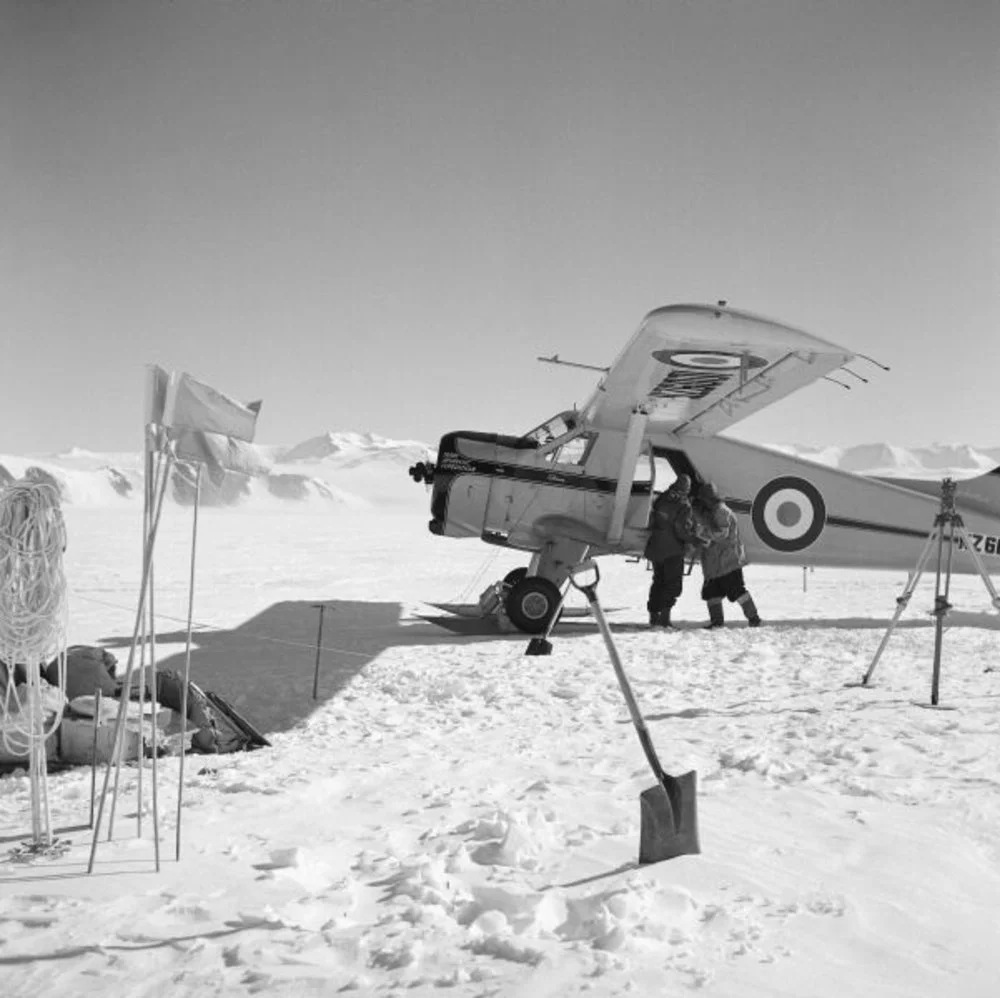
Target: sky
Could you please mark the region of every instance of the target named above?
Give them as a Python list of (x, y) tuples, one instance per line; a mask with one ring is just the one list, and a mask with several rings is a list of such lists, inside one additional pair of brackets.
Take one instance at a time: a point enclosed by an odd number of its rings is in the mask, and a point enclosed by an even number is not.
[(536, 362), (543, 353), (594, 365), (609, 365), (647, 312), (666, 303), (727, 300), (874, 357), (892, 371), (853, 365), (872, 382), (845, 390), (822, 381), (738, 425), (731, 434), (757, 443), (845, 444), (882, 440), (909, 447), (939, 442), (997, 445), (995, 372), (1000, 372), (1000, 5), (989, 0), (330, 0), (6, 0), (0, 7), (0, 452), (139, 449), (145, 364), (186, 371), (241, 399), (264, 399), (257, 439), (289, 445), (331, 429), (431, 442), (455, 428), (520, 433), (591, 395), (596, 374)]

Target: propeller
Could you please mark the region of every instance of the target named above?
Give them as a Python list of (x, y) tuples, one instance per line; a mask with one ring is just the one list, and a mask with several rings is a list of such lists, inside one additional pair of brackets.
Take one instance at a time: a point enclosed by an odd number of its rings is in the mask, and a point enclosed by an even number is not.
[(412, 466), (408, 469), (408, 473), (413, 480), (418, 483), (425, 482), (428, 487), (432, 485), (436, 469), (434, 464), (429, 461), (421, 461)]

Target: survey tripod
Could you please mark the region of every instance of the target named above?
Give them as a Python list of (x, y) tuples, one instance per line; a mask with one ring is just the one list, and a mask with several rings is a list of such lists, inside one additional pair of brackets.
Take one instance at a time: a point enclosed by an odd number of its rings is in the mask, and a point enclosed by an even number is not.
[[(922, 575), (929, 557), (936, 544), (937, 553), (934, 609), (931, 614), (935, 617), (935, 640), (932, 681), (931, 704), (937, 707), (939, 696), (939, 682), (944, 620), (952, 605), (949, 600), (953, 556), (957, 536), (959, 547), (970, 554), (991, 598), (993, 607), (1000, 610), (1000, 597), (959, 513), (955, 509), (956, 484), (951, 478), (942, 480), (939, 512), (935, 518), (933, 527), (903, 592), (897, 599), (897, 608), (860, 686), (868, 686), (880, 658)], [(947, 539), (947, 556), (944, 550)]]

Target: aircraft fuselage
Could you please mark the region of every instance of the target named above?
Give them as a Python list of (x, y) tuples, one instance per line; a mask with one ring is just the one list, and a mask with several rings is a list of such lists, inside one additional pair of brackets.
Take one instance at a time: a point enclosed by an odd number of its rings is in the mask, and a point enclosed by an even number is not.
[[(934, 482), (905, 485), (837, 470), (725, 437), (684, 438), (650, 429), (624, 498), (624, 524), (619, 537), (609, 537), (618, 486), (615, 463), (622, 446), (622, 431), (575, 427), (571, 433), (547, 443), (532, 438), (458, 431), (442, 437), (433, 474), (430, 531), (441, 536), (471, 537), (535, 553), (561, 538), (588, 547), (590, 555), (613, 554), (641, 555), (648, 534), (647, 525), (652, 497), (683, 471), (696, 483), (711, 481), (737, 515), (750, 563), (912, 570), (932, 528), (940, 505)], [(957, 486), (956, 509), (988, 570), (1000, 569), (1000, 469)], [(958, 572), (977, 572), (973, 556), (956, 543), (951, 568)]]

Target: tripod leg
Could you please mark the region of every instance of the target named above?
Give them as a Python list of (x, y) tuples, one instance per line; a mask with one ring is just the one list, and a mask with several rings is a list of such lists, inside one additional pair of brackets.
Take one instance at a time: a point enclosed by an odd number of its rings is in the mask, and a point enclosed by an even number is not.
[(984, 564), (978, 552), (975, 548), (964, 524), (959, 524), (957, 528), (961, 542), (974, 560), (978, 571), (990, 595), (994, 608), (1000, 610), (1000, 597)]
[(949, 524), (948, 551), (943, 594), (941, 590), (941, 549), (943, 545), (943, 530), (942, 541), (939, 545), (934, 611), (935, 619), (935, 642), (932, 677), (931, 704), (938, 705), (941, 655), (944, 619), (950, 607), (949, 599), (955, 526), (953, 519)]
[(869, 667), (862, 680), (861, 685), (867, 686), (895, 628), (902, 614), (905, 610), (922, 575), (926, 561), (931, 551), (934, 542), (940, 535), (940, 528), (936, 526), (928, 536), (924, 547), (901, 595), (897, 599), (897, 608), (892, 618)]

